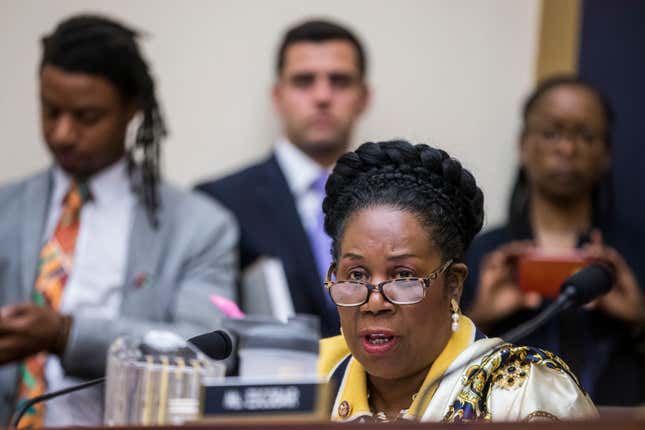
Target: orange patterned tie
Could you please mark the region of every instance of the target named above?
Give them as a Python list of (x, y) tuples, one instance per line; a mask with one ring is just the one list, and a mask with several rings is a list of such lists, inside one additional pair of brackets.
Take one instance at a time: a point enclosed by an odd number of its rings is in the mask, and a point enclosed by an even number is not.
[[(88, 194), (85, 186), (73, 181), (63, 203), (61, 215), (53, 235), (41, 250), (39, 258), (38, 273), (31, 299), (39, 306), (51, 306), (55, 311), (59, 309), (65, 284), (72, 270), (74, 250), (80, 223), (80, 211), (83, 203)], [(17, 409), (21, 407), (24, 402), (33, 397), (45, 393), (47, 389), (47, 382), (45, 376), (45, 365), (48, 355), (45, 351), (26, 359), (20, 366)], [(33, 427), (42, 427), (44, 423), (44, 402), (31, 407), (23, 417), (20, 423), (20, 428)]]

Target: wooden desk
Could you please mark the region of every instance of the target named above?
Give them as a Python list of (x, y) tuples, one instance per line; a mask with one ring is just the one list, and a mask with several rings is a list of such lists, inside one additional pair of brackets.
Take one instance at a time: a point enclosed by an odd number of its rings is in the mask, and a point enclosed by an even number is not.
[(602, 418), (595, 421), (587, 421), (546, 423), (542, 422), (524, 423), (474, 423), (460, 424), (414, 423), (366, 424), (342, 424), (327, 422), (284, 422), (274, 421), (251, 423), (209, 423), (180, 426), (147, 427), (141, 426), (115, 427), (76, 427), (58, 428), (62, 430), (96, 429), (117, 430), (148, 430), (152, 429), (165, 430), (253, 430), (258, 429), (281, 430), (340, 430), (344, 428), (358, 426), (362, 430), (381, 430), (386, 429), (395, 430), (399, 429), (410, 430), (418, 429), (420, 430), (453, 429), (457, 428), (465, 430), (570, 430), (645, 430), (645, 418), (634, 418), (616, 419)]

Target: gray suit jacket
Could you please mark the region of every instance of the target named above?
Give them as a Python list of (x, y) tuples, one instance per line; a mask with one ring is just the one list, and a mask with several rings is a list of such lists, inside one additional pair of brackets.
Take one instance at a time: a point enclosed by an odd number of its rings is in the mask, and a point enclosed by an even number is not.
[[(96, 317), (75, 317), (65, 354), (61, 361), (66, 373), (83, 378), (94, 378), (104, 374), (107, 348), (115, 338), (124, 334), (138, 335), (153, 329), (168, 329), (186, 338), (219, 327), (224, 315), (210, 303), (209, 296), (215, 294), (235, 300), (235, 287), (237, 260), (236, 244), (238, 237), (238, 230), (232, 215), (223, 207), (209, 199), (162, 184), (160, 188), (161, 206), (158, 212), (159, 226), (156, 231), (149, 223), (143, 205), (138, 203), (134, 211), (122, 304), (119, 319), (112, 320)], [(52, 171), (48, 170), (16, 183), (0, 187), (0, 306), (28, 301), (33, 287), (52, 186)], [(13, 406), (17, 377), (17, 364), (0, 365), (0, 426), (7, 422)], [(141, 278), (147, 279), (142, 287)]]

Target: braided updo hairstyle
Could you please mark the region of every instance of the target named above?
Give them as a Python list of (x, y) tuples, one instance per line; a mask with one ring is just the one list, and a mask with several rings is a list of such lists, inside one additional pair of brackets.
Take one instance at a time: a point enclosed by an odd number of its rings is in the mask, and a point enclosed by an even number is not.
[(471, 173), (444, 151), (424, 144), (413, 145), (406, 141), (397, 140), (376, 143), (370, 142), (361, 145), (356, 151), (345, 154), (338, 161), (326, 184), (326, 197), (323, 203), (326, 231), (332, 239), (332, 257), (337, 261), (341, 239), (348, 220), (358, 211), (366, 208), (384, 205), (413, 213), (430, 233), (444, 260), (461, 258), (475, 235), (480, 231), (483, 221), (483, 195)]

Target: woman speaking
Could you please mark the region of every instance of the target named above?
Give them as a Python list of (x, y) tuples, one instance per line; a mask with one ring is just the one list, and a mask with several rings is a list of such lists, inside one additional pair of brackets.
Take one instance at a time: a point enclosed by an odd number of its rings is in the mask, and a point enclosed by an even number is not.
[[(468, 269), (461, 259), (472, 239), (483, 226), (483, 196), (472, 175), (444, 151), (403, 141), (364, 144), (339, 159), (327, 183), (324, 203), (325, 229), (332, 239), (333, 262), (325, 285), (339, 312), (343, 335), (321, 340), (320, 371), (337, 384), (331, 419), (337, 421), (390, 421), (401, 419), (451, 422), (477, 420), (550, 420), (583, 418), (597, 415), (595, 407), (565, 363), (551, 353), (534, 348), (506, 344), (493, 348), (499, 340), (484, 337), (469, 319), (460, 313), (459, 301)], [(460, 366), (460, 370), (449, 375), (436, 386), (432, 382), (448, 370)]]

